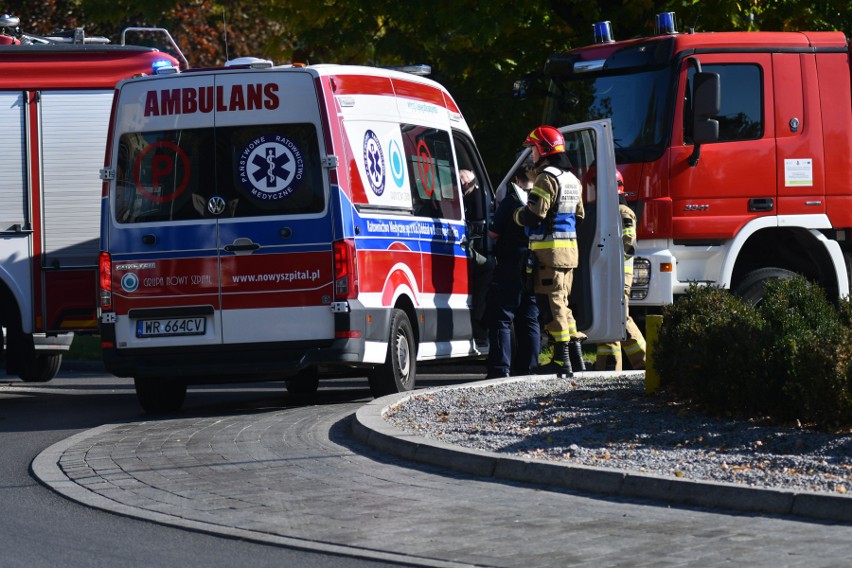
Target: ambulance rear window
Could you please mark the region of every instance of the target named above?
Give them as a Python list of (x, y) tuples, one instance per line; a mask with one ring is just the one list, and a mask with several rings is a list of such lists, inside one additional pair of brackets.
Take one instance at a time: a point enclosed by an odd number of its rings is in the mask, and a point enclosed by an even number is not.
[[(123, 134), (120, 138), (116, 186), (114, 199), (116, 220), (121, 223), (134, 223), (191, 220), (203, 218), (296, 215), (322, 212), (325, 207), (325, 195), (316, 129), (313, 124), (272, 124), (261, 125), (175, 130)], [(213, 205), (224, 202), (224, 209)]]

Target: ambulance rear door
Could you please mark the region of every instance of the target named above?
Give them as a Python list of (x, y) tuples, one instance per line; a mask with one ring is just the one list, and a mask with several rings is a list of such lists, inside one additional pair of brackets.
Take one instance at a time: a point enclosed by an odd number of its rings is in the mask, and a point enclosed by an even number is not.
[(113, 301), (117, 349), (185, 346), (221, 343), (219, 272), (216, 217), (207, 211), (206, 195), (217, 186), (212, 164), (215, 148), (213, 101), (214, 76), (200, 75), (179, 75), (125, 82), (118, 96), (112, 144), (114, 179), (103, 224), (108, 227), (101, 239), (111, 256)]
[(332, 218), (327, 199), (327, 169), (322, 167), (322, 123), (313, 75), (305, 70), (221, 74), (216, 77), (217, 90), (226, 93), (262, 91), (262, 108), (246, 112), (216, 112), (216, 161), (217, 195), (226, 211), (218, 217), (218, 245), (220, 257), (223, 340), (226, 344), (330, 340), (334, 338), (334, 320), (330, 307), (333, 291)]

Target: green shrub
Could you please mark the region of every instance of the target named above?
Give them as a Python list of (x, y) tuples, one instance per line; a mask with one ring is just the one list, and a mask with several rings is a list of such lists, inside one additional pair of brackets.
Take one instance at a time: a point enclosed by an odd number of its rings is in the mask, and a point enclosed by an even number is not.
[(739, 298), (718, 287), (692, 285), (681, 300), (665, 308), (654, 360), (662, 381), (683, 396), (697, 400), (715, 409), (744, 410), (748, 408), (748, 401), (759, 394), (751, 393), (752, 389), (763, 385), (749, 376), (754, 372), (753, 361), (762, 355), (764, 330), (762, 321), (757, 311)]
[(683, 299), (664, 309), (654, 360), (662, 381), (677, 394), (699, 403), (718, 414), (731, 412), (774, 417), (783, 421), (798, 420), (823, 427), (852, 424), (852, 305), (847, 299), (834, 306), (826, 298), (822, 289), (800, 277), (766, 282), (763, 299), (756, 308), (721, 288), (709, 286), (691, 286)]
[(773, 331), (765, 365), (766, 380), (774, 386), (767, 399), (762, 402), (761, 409), (779, 418), (789, 420), (793, 419), (825, 425), (848, 421), (852, 402), (849, 385), (850, 347), (849, 306), (836, 308), (827, 299), (822, 288), (800, 277), (791, 279), (767, 282), (759, 309), (762, 317)]

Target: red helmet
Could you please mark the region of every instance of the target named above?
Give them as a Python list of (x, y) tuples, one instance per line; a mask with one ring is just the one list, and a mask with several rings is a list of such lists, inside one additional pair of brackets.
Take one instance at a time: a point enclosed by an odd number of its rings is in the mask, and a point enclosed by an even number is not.
[(616, 168), (616, 173), (617, 191), (619, 195), (623, 195), (624, 193), (624, 183), (623, 178), (621, 172), (617, 169)]
[(527, 137), (524, 142), (524, 146), (535, 146), (542, 157), (564, 152), (565, 148), (564, 136), (555, 128), (550, 126), (539, 126), (532, 131)]

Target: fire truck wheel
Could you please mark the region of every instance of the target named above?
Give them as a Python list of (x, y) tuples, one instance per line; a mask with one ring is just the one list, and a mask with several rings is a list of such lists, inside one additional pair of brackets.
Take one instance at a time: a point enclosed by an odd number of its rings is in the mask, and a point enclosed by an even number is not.
[(286, 388), (288, 392), (293, 395), (310, 395), (317, 392), (319, 384), (319, 376), (316, 370), (309, 369), (298, 373), (294, 378), (286, 380)]
[(797, 274), (788, 270), (777, 268), (761, 268), (748, 273), (745, 276), (733, 289), (734, 294), (739, 296), (753, 306), (758, 306), (763, 299), (765, 283), (770, 280), (785, 279), (792, 279)]
[(416, 373), (416, 354), (413, 330), (408, 317), (404, 311), (395, 308), (392, 314), (388, 344), (388, 349), (385, 363), (370, 373), (368, 377), (371, 393), (377, 398), (385, 395), (408, 391), (414, 388)]
[(171, 413), (179, 411), (185, 399), (188, 385), (180, 381), (159, 379), (135, 378), (134, 383), (138, 401), (143, 410), (150, 414), (160, 414)]
[(47, 382), (55, 378), (60, 368), (62, 360), (62, 353), (58, 354), (41, 354), (35, 355), (34, 359), (27, 367), (26, 372), (22, 372), (18, 375), (22, 381), (30, 383), (36, 383)]

